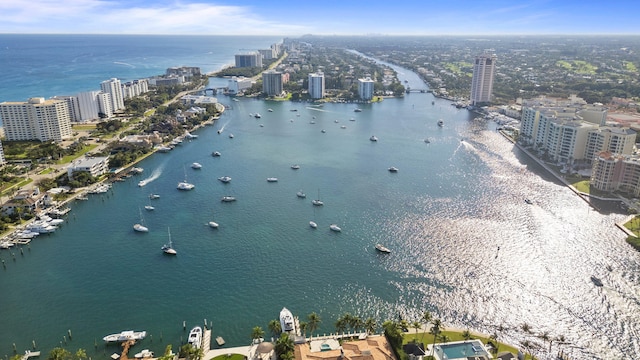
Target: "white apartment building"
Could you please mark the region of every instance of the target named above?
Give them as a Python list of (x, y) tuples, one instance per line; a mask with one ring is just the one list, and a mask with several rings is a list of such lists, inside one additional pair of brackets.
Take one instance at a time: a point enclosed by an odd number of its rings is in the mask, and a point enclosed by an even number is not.
[(636, 197), (640, 195), (640, 158), (637, 156), (613, 154), (610, 152), (600, 152), (594, 159), (590, 182), (590, 185), (596, 189), (603, 191), (624, 191)]
[(361, 79), (358, 79), (358, 94), (360, 99), (366, 100), (370, 100), (373, 98), (374, 90), (374, 84), (375, 82), (369, 77)]
[(269, 70), (262, 73), (263, 88), (263, 92), (270, 96), (281, 96), (284, 90), (283, 87), (283, 80), (282, 73), (278, 71), (273, 70)]
[(149, 83), (147, 79), (140, 79), (138, 80), (130, 81), (122, 85), (122, 91), (124, 99), (130, 99), (134, 97), (139, 96), (147, 92), (148, 92), (148, 87)]
[(85, 158), (76, 160), (71, 163), (67, 168), (67, 174), (69, 179), (73, 179), (73, 172), (88, 172), (91, 176), (96, 177), (105, 174), (109, 171), (108, 164), (108, 157), (95, 157), (93, 158)]
[(487, 103), (491, 101), (492, 91), (497, 59), (496, 55), (483, 54), (476, 57), (474, 62), (472, 79), (470, 100), (472, 105), (475, 105), (481, 103)]
[(77, 95), (80, 115), (78, 121), (82, 122), (94, 120), (99, 118), (100, 107), (99, 106), (98, 95), (101, 91), (89, 91), (85, 92), (82, 92)]
[(80, 121), (80, 114), (79, 101), (77, 96), (55, 96), (51, 99), (61, 100), (66, 101), (69, 109), (71, 122), (76, 122)]
[(2, 144), (0, 141), (0, 166), (2, 166), (6, 164), (6, 160), (4, 155), (3, 146), (2, 148)]
[(321, 71), (316, 73), (310, 73), (308, 76), (308, 90), (309, 96), (313, 99), (320, 99), (324, 97), (325, 93), (325, 82), (324, 75)]
[(105, 93), (110, 94), (111, 104), (111, 108), (113, 112), (125, 109), (124, 100), (121, 83), (117, 78), (112, 78), (112, 79), (101, 82), (101, 90)]
[(107, 93), (103, 92), (99, 92), (96, 96), (96, 98), (98, 106), (98, 112), (103, 114), (106, 118), (112, 117), (114, 112), (112, 106), (111, 95)]
[(43, 142), (52, 140), (58, 142), (71, 137), (72, 133), (70, 115), (67, 102), (63, 100), (59, 100), (39, 98), (31, 98), (26, 102), (6, 102), (0, 103), (0, 117), (4, 126), (6, 140), (10, 141), (27, 140), (38, 140)]
[(250, 78), (242, 77), (235, 77), (235, 76), (228, 80), (228, 92), (233, 95), (240, 93), (244, 90), (250, 88), (252, 85), (252, 81)]

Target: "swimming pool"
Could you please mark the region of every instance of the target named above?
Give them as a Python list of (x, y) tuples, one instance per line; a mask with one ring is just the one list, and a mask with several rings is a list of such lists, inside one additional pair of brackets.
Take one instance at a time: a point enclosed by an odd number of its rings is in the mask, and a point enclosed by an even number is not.
[(479, 339), (469, 341), (446, 343), (436, 344), (434, 354), (440, 360), (445, 360), (466, 359), (471, 356), (489, 356), (489, 354)]

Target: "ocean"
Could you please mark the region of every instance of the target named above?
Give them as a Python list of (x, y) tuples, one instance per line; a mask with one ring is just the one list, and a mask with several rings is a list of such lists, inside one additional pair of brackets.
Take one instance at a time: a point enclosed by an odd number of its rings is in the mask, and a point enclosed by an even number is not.
[[(613, 224), (626, 218), (616, 203), (598, 202), (595, 210), (500, 135), (493, 124), (428, 93), (411, 93), (402, 98), (362, 105), (357, 113), (353, 104), (310, 104), (218, 96), (227, 109), (215, 125), (198, 129), (196, 138), (165, 154), (156, 154), (139, 163), (144, 173), (113, 185), (112, 191), (73, 203), (65, 223), (55, 233), (38, 237), (28, 247), (0, 253), (5, 265), (0, 271), (0, 356), (31, 349), (33, 340), (43, 352), (57, 346), (86, 349), (89, 357), (105, 359), (119, 348), (102, 344), (102, 336), (125, 330), (146, 330), (150, 335), (131, 351), (147, 348), (160, 354), (168, 343), (177, 349), (193, 326), (205, 323), (230, 346), (248, 345), (253, 326), (266, 327), (285, 306), (303, 321), (313, 311), (323, 319), (316, 333), (332, 333), (338, 317), (347, 312), (364, 318), (417, 320), (428, 309), (448, 327), (498, 334), (499, 340), (517, 345), (526, 340), (537, 344), (535, 355), (546, 359), (549, 345), (535, 336), (546, 332), (552, 337), (565, 336), (566, 344), (552, 343), (551, 354), (561, 349), (576, 359), (635, 359), (640, 352), (638, 334), (640, 258)], [(70, 47), (53, 47), (52, 41), (38, 40), (46, 49), (31, 46), (28, 54), (67, 59), (34, 67), (42, 83), (38, 97), (82, 91), (112, 76), (130, 79), (164, 72), (166, 66), (211, 64), (205, 71), (214, 70), (231, 61), (238, 49), (267, 46), (278, 39), (223, 37), (144, 37), (109, 36), (111, 47), (101, 51), (92, 36), (72, 47), (75, 37), (55, 36)], [(12, 92), (3, 78), (2, 97), (20, 100), (37, 94), (35, 90)], [(131, 229), (149, 203), (157, 209), (142, 214), (150, 233), (138, 234)], [(166, 257), (160, 249), (170, 234), (178, 256)], [(417, 75), (397, 67), (412, 88), (419, 88)], [(176, 184), (185, 179), (197, 186), (190, 192), (177, 191)], [(378, 254), (373, 247), (379, 242), (392, 250), (391, 254)], [(73, 49), (76, 55), (56, 54), (55, 48)], [(219, 201), (225, 194), (238, 198), (233, 204)], [(110, 74), (94, 61), (122, 71)], [(597, 287), (589, 278), (598, 276), (605, 286)], [(144, 178), (155, 178), (142, 188), (136, 184)], [(315, 197), (325, 202), (321, 208), (310, 204)], [(229, 175), (233, 180), (226, 185), (216, 178)], [(333, 233), (328, 225), (337, 223), (343, 231)], [(69, 60), (85, 54), (79, 67)], [(144, 45), (149, 61), (144, 61), (139, 48)], [(210, 50), (221, 60), (205, 60)], [(199, 171), (189, 167), (194, 161), (203, 164)], [(160, 193), (160, 199), (149, 200), (149, 193)], [(317, 230), (308, 226), (311, 219), (319, 224)], [(218, 230), (206, 225), (216, 220)], [(532, 333), (520, 329), (526, 322)], [(306, 199), (295, 196), (302, 189)]]

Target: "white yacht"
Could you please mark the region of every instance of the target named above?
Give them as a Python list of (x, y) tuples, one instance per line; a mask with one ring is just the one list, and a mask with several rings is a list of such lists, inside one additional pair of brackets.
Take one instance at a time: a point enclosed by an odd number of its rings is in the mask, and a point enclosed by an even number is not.
[(257, 118), (261, 118), (261, 114), (257, 113), (253, 115), (255, 116), (253, 117)]
[(329, 228), (330, 228), (330, 230), (337, 232), (341, 232), (341, 228), (337, 225), (335, 224), (331, 224)]
[(141, 187), (145, 186), (148, 182), (148, 181), (149, 180), (145, 179), (143, 180), (142, 180), (138, 182), (138, 186)]
[(378, 138), (374, 135), (373, 134), (370, 138), (370, 142), (371, 141), (375, 142), (378, 141)]
[(283, 308), (280, 313), (280, 318), (281, 328), (283, 332), (294, 331), (295, 327), (294, 319), (292, 314), (287, 308)]
[(274, 177), (269, 177), (268, 179), (267, 177), (267, 182), (277, 182), (278, 180), (278, 178)]
[(203, 166), (199, 163), (197, 162), (193, 162), (195, 163), (192, 163), (191, 167), (194, 169), (201, 169), (202, 167)]
[(178, 183), (177, 188), (179, 190), (186, 190), (184, 191), (192, 190), (195, 186), (194, 184), (188, 183), (185, 179), (185, 181)]
[(57, 227), (52, 225), (47, 222), (41, 220), (37, 220), (26, 226), (27, 229), (32, 232), (36, 232), (40, 234), (45, 233), (50, 233), (54, 232), (57, 228)]
[(296, 194), (298, 198), (306, 198), (306, 194), (301, 190), (296, 193)]
[(159, 199), (160, 197), (160, 195), (159, 194), (155, 194), (153, 193), (149, 195), (149, 198), (152, 199)]
[(214, 151), (212, 154), (213, 157), (217, 157), (221, 156), (221, 153), (217, 151)]
[(315, 229), (316, 228), (318, 227), (317, 223), (313, 221), (310, 221), (309, 223), (310, 227)]
[(398, 168), (397, 168), (393, 166), (391, 167), (389, 167), (388, 170), (390, 172), (394, 172), (392, 173), (398, 172)]
[(230, 182), (232, 178), (228, 176), (221, 176), (223, 177), (219, 177), (218, 180), (224, 183), (228, 183)]
[(217, 222), (211, 221), (207, 223), (209, 224), (208, 225), (212, 228), (218, 228), (219, 226), (219, 224)]
[(148, 232), (148, 228), (145, 226), (139, 223), (135, 223), (133, 227), (134, 230), (140, 232)]
[(148, 205), (144, 206), (145, 210), (150, 211), (156, 210), (154, 209), (156, 208), (150, 205)]
[(236, 201), (236, 198), (232, 196), (223, 196), (221, 199), (222, 202), (231, 202)]
[(376, 250), (382, 253), (391, 253), (391, 250), (381, 244), (376, 244), (375, 247)]
[(300, 169), (300, 166), (297, 164), (295, 164), (291, 166), (291, 169), (298, 170), (296, 169)]
[(127, 331), (123, 331), (120, 333), (113, 334), (103, 337), (104, 342), (123, 342), (131, 340), (143, 340), (146, 336), (146, 331), (141, 331), (137, 332), (135, 331), (129, 330)]
[(202, 328), (198, 326), (196, 326), (190, 331), (188, 339), (188, 343), (192, 345), (193, 348), (198, 349), (201, 347), (202, 343)]

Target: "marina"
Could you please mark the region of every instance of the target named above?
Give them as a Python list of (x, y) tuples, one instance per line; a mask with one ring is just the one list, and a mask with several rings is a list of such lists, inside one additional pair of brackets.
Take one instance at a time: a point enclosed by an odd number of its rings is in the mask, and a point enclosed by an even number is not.
[[(21, 255), (14, 249), (0, 252), (7, 269), (0, 278), (0, 288), (9, 290), (0, 299), (0, 308), (22, 303), (23, 310), (8, 312), (3, 320), (12, 326), (0, 329), (0, 349), (9, 354), (14, 342), (24, 350), (34, 338), (43, 350), (58, 346), (68, 327), (75, 329), (71, 347), (84, 347), (94, 359), (113, 352), (115, 345), (94, 345), (95, 339), (119, 329), (146, 329), (148, 335), (138, 346), (160, 355), (168, 343), (176, 350), (189, 334), (181, 325), (186, 318), (191, 324), (205, 316), (214, 320), (216, 333), (224, 335), (224, 346), (246, 345), (247, 331), (277, 318), (283, 291), (292, 295), (286, 307), (298, 315), (320, 311), (324, 320), (317, 332), (331, 332), (334, 319), (346, 311), (363, 317), (376, 316), (378, 321), (398, 318), (417, 319), (427, 307), (448, 325), (491, 331), (501, 324), (507, 329), (502, 335), (516, 343), (524, 338), (518, 328), (525, 321), (535, 330), (565, 335), (584, 355), (633, 351), (638, 345), (635, 335), (640, 329), (635, 319), (640, 313), (635, 292), (638, 257), (629, 252), (620, 232), (610, 225), (625, 217), (612, 209), (602, 213), (590, 210), (583, 200), (544, 174), (544, 170), (501, 137), (490, 123), (477, 120), (467, 110), (442, 105), (429, 94), (411, 93), (403, 99), (386, 99), (380, 104), (362, 104), (362, 112), (354, 113), (352, 104), (325, 104), (322, 111), (309, 111), (295, 102), (274, 103), (245, 98), (234, 101), (221, 95), (220, 102), (233, 105), (214, 126), (198, 129), (199, 140), (182, 144), (166, 154), (153, 155), (140, 163), (146, 174), (158, 170), (159, 178), (141, 188), (134, 177), (87, 195), (88, 201), (70, 202), (65, 224), (49, 235), (36, 236)], [(130, 226), (139, 217), (135, 209), (148, 202), (150, 193), (156, 195), (153, 212), (144, 212), (150, 233), (136, 237)], [(189, 180), (198, 186), (191, 191), (176, 191), (176, 183), (185, 179), (184, 168), (195, 161), (204, 165), (199, 171), (189, 171)], [(159, 249), (168, 242), (166, 227), (171, 226), (179, 256), (167, 256)], [(325, 206), (316, 206), (293, 195), (302, 188), (312, 193)], [(393, 251), (391, 256), (377, 255), (372, 245), (380, 242)], [(266, 126), (261, 129), (247, 113), (261, 113)], [(137, 297), (126, 304), (116, 301), (124, 291)], [(354, 116), (358, 119), (342, 131), (335, 118), (346, 121)], [(214, 231), (207, 225), (215, 211), (215, 221), (224, 225)], [(389, 163), (403, 170), (392, 176), (384, 170)], [(236, 138), (216, 135), (223, 124)], [(225, 174), (235, 180), (225, 185), (215, 179)], [(284, 253), (293, 272), (282, 271)], [(46, 298), (34, 299), (32, 288), (47, 294)], [(328, 224), (340, 224), (341, 233), (331, 232)], [(289, 122), (293, 109), (302, 121)], [(524, 198), (535, 199), (535, 206), (524, 206)], [(599, 287), (590, 279), (592, 275), (607, 285)], [(267, 183), (264, 179), (277, 176), (278, 184)], [(371, 133), (379, 134), (381, 141), (370, 141)], [(446, 126), (436, 127), (439, 118), (446, 119)], [(214, 148), (225, 157), (211, 157)], [(185, 306), (184, 293), (188, 291), (190, 304)], [(305, 165), (293, 172), (290, 164)], [(594, 319), (585, 323), (581, 313)], [(344, 274), (374, 274), (353, 277)], [(315, 116), (316, 127), (308, 123)], [(258, 272), (277, 276), (257, 276)]]

